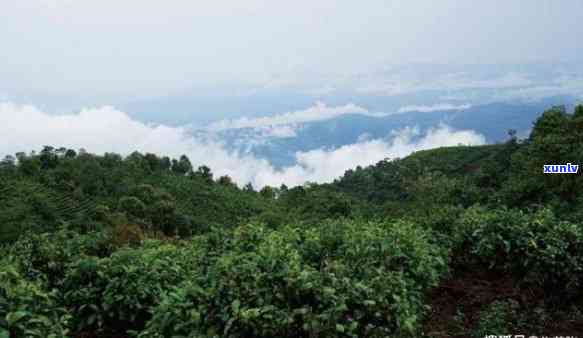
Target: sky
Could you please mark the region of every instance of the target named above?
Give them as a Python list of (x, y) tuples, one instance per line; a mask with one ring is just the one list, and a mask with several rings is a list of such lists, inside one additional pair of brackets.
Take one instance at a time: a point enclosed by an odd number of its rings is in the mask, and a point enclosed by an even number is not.
[(329, 182), (357, 165), (365, 166), (386, 158), (402, 157), (416, 150), (460, 144), (484, 144), (484, 136), (473, 130), (454, 130), (444, 123), (422, 131), (414, 125), (400, 130), (388, 130), (385, 138), (373, 139), (364, 136), (355, 143), (297, 152), (295, 165), (277, 169), (266, 159), (228, 149), (223, 140), (199, 134), (250, 128), (263, 138), (293, 138), (302, 124), (329, 120), (348, 114), (383, 116), (418, 111), (463, 110), (478, 102), (477, 97), (504, 99), (542, 97), (552, 95), (573, 95), (583, 99), (583, 45), (578, 40), (583, 34), (583, 0), (500, 0), (478, 1), (452, 0), (376, 0), (356, 1), (334, 0), (247, 0), (243, 1), (155, 0), (0, 0), (0, 156), (39, 149), (44, 145), (65, 146), (97, 153), (110, 152), (129, 154), (135, 150), (173, 156), (187, 154), (195, 165), (209, 165), (217, 175), (229, 175), (240, 185), (252, 182), (256, 187), (285, 184), (292, 186), (310, 182)]
[(583, 51), (583, 45), (577, 41), (582, 34), (583, 2), (576, 0), (503, 0), (480, 1), (440, 0), (377, 1), (309, 0), (281, 1), (277, 0), (213, 1), (183, 0), (154, 1), (150, 0), (22, 0), (16, 1), (2, 0), (0, 27), (0, 99), (22, 94), (66, 97), (74, 96), (97, 102), (165, 95), (194, 86), (211, 86), (219, 84), (267, 84), (277, 82), (309, 81), (311, 77), (365, 72), (389, 65), (419, 62), (464, 64), (572, 60), (579, 58)]

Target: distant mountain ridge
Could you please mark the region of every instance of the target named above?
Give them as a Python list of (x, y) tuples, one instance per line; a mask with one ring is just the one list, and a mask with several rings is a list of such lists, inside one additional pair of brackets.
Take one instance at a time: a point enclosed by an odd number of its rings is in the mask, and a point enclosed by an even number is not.
[(220, 132), (219, 137), (224, 140), (229, 149), (244, 152), (249, 152), (258, 157), (268, 159), (276, 168), (295, 164), (295, 153), (321, 148), (332, 149), (360, 142), (364, 139), (391, 139), (391, 133), (409, 127), (417, 127), (422, 133), (443, 123), (456, 130), (472, 130), (484, 136), (487, 143), (503, 142), (508, 136), (508, 130), (515, 129), (519, 136), (528, 134), (534, 120), (548, 108), (568, 102), (567, 108), (571, 109), (573, 98), (553, 97), (533, 102), (510, 102), (494, 103), (472, 106), (463, 110), (449, 110), (425, 112), (415, 111), (378, 117), (358, 114), (347, 114), (329, 120), (309, 122), (295, 127), (295, 136), (280, 138), (261, 138), (254, 128), (233, 129)]

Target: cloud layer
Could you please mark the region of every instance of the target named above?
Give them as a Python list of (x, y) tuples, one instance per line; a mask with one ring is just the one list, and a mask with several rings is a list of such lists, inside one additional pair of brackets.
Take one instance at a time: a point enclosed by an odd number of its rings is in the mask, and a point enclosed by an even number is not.
[(460, 110), (465, 110), (471, 108), (471, 104), (466, 104), (456, 105), (445, 103), (440, 104), (430, 105), (414, 105), (401, 107), (398, 111), (398, 113), (414, 112), (431, 112), (437, 111)]
[(296, 154), (297, 165), (283, 170), (284, 176), (292, 181), (298, 181), (303, 180), (311, 182), (327, 182), (343, 175), (346, 170), (359, 166), (367, 166), (387, 158), (391, 159), (404, 157), (416, 151), (445, 146), (453, 146), (461, 144), (470, 145), (480, 145), (485, 143), (484, 137), (472, 131), (454, 131), (446, 125), (441, 125), (428, 131), (422, 136), (418, 128), (406, 128), (393, 132), (390, 141), (379, 139), (367, 140), (330, 150), (324, 149), (317, 149)]
[(289, 138), (297, 136), (296, 131), (301, 125), (306, 123), (333, 119), (345, 115), (355, 114), (373, 117), (383, 117), (391, 115), (412, 112), (428, 112), (452, 110), (465, 110), (470, 108), (471, 104), (462, 104), (456, 105), (448, 103), (439, 103), (431, 105), (411, 105), (402, 107), (396, 111), (387, 113), (381, 112), (372, 112), (365, 108), (354, 104), (348, 104), (340, 106), (329, 106), (322, 102), (316, 102), (313, 106), (303, 110), (296, 111), (255, 118), (242, 117), (242, 118), (220, 120), (212, 123), (204, 129), (213, 133), (236, 129), (253, 129), (255, 135), (261, 139), (270, 138)]
[(209, 125), (207, 129), (211, 131), (219, 131), (231, 129), (254, 128), (271, 128), (275, 126), (288, 125), (292, 125), (309, 122), (326, 120), (348, 114), (370, 114), (366, 109), (353, 104), (349, 104), (342, 106), (330, 107), (321, 102), (317, 102), (314, 106), (304, 110), (283, 113), (265, 117), (253, 118), (242, 117), (242, 118), (222, 120), (216, 122)]
[[(19, 151), (39, 150), (44, 145), (62, 146), (75, 149), (84, 148), (93, 153), (115, 152), (126, 155), (134, 151), (149, 152), (176, 157), (185, 154), (190, 158), (194, 166), (206, 164), (211, 167), (215, 175), (229, 175), (240, 185), (251, 182), (257, 189), (267, 185), (278, 186), (283, 183), (289, 186), (301, 185), (306, 182), (328, 182), (342, 175), (344, 171), (359, 165), (364, 166), (373, 164), (385, 158), (403, 157), (415, 151), (437, 147), (464, 144), (476, 145), (485, 143), (484, 137), (472, 131), (455, 131), (445, 125), (441, 125), (422, 134), (417, 128), (408, 128), (393, 132), (388, 139), (364, 139), (357, 143), (333, 149), (316, 149), (309, 151), (296, 153), (296, 165), (277, 170), (266, 160), (257, 158), (248, 154), (227, 151), (222, 142), (194, 136), (185, 128), (146, 124), (132, 119), (125, 113), (108, 106), (100, 108), (84, 109), (77, 114), (63, 115), (51, 115), (41, 111), (33, 106), (25, 106), (8, 103), (0, 103), (0, 134), (2, 138), (0, 145), (0, 155), (12, 154)], [(284, 120), (290, 116), (283, 114), (273, 118), (269, 121)], [(273, 125), (266, 122), (265, 126)], [(356, 105), (349, 108), (356, 109)]]

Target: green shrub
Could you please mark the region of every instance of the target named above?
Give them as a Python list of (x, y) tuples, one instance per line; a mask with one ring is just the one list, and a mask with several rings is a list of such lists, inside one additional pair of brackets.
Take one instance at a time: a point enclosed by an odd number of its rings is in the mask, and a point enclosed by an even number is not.
[(139, 245), (144, 239), (144, 232), (140, 226), (135, 224), (127, 223), (118, 223), (113, 227), (112, 232), (111, 240), (112, 244), (118, 247), (129, 245)]
[(65, 337), (70, 316), (64, 308), (59, 307), (54, 292), (48, 292), (43, 289), (40, 282), (27, 280), (22, 276), (16, 263), (11, 262), (6, 258), (0, 262), (0, 337)]
[(136, 248), (122, 248), (106, 258), (87, 257), (79, 260), (71, 265), (63, 283), (64, 299), (75, 315), (75, 325), (78, 329), (93, 328), (108, 328), (139, 329), (149, 317), (150, 307), (157, 303), (161, 295), (170, 287), (181, 283), (190, 276), (197, 267), (196, 259), (200, 255), (190, 247), (181, 247), (156, 241), (145, 242), (144, 247)]
[(487, 210), (480, 207), (468, 209), (459, 220), (458, 249), (464, 249), (464, 257), (474, 263), (486, 265), (493, 269), (510, 272), (523, 277), (524, 281), (528, 281), (544, 287), (550, 292), (560, 295), (578, 292), (583, 281), (581, 274), (583, 270), (583, 230), (579, 225), (557, 220), (550, 210), (544, 209), (534, 213), (527, 213), (517, 210)]
[(29, 233), (21, 237), (9, 250), (12, 255), (19, 258), (23, 273), (30, 279), (40, 278), (46, 281), (49, 288), (60, 286), (62, 281), (65, 276), (68, 265), (81, 257), (85, 255), (103, 257), (108, 255), (112, 252), (113, 248), (108, 234), (104, 232), (90, 232), (85, 234), (81, 234), (64, 228), (52, 233)]
[(442, 205), (425, 208), (413, 209), (406, 215), (405, 219), (409, 220), (414, 223), (434, 232), (435, 236), (432, 238), (436, 244), (443, 246), (451, 245), (457, 231), (456, 226), (457, 221), (464, 210), (462, 207), (449, 205)]
[(510, 322), (514, 314), (517, 304), (512, 301), (495, 301), (487, 306), (487, 307), (480, 312), (478, 322), (476, 326), (472, 331), (472, 337), (481, 338), (491, 335), (500, 336), (509, 334), (511, 330)]
[(136, 197), (130, 196), (126, 196), (121, 198), (118, 204), (118, 210), (125, 213), (129, 216), (134, 217), (139, 219), (143, 219), (146, 214), (146, 205), (140, 200)]
[(208, 269), (208, 273), (187, 281), (180, 287), (164, 296), (141, 337), (161, 337), (174, 336), (197, 337), (363, 337), (414, 336), (423, 313), (423, 293), (434, 285), (445, 269), (445, 252), (427, 242), (428, 233), (408, 223), (369, 223), (341, 221), (327, 223), (320, 228), (289, 226), (279, 230), (271, 230), (265, 226), (252, 224), (236, 228), (228, 247)]

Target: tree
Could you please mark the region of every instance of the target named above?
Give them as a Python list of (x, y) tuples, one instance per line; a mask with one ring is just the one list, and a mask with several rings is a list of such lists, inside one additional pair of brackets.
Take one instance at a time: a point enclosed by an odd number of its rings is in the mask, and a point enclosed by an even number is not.
[(276, 195), (276, 193), (274, 189), (273, 188), (269, 186), (265, 186), (259, 192), (262, 197), (268, 199), (274, 199)]
[(77, 152), (76, 151), (72, 149), (68, 149), (65, 153), (64, 157), (65, 156), (67, 158), (75, 158), (77, 156)]
[(218, 183), (221, 185), (225, 186), (236, 187), (236, 185), (229, 176), (225, 175), (223, 176), (222, 176), (218, 179)]
[(176, 206), (174, 202), (166, 199), (157, 201), (150, 207), (148, 211), (152, 224), (155, 229), (160, 229), (163, 233), (167, 235), (174, 235), (177, 228), (177, 224), (175, 224), (177, 216), (176, 215)]
[(166, 171), (170, 170), (172, 165), (172, 163), (169, 157), (165, 156), (160, 160), (160, 164), (161, 170)]
[(143, 157), (148, 166), (151, 172), (155, 172), (160, 170), (162, 166), (161, 163), (160, 159), (154, 154), (150, 153), (145, 153), (147, 154)]
[[(100, 162), (101, 162), (104, 167), (111, 169), (118, 166), (123, 162), (122, 158), (119, 154), (111, 153), (105, 153)], [(136, 162), (141, 160), (137, 157), (135, 157)]]
[(509, 129), (507, 133), (509, 137), (510, 142), (516, 142), (517, 138), (517, 131), (514, 129)]
[(146, 207), (144, 203), (139, 199), (135, 197), (131, 196), (127, 196), (121, 198), (118, 205), (118, 209), (126, 214), (126, 215), (141, 219), (145, 218), (146, 211)]
[(247, 183), (244, 187), (243, 190), (247, 192), (255, 192), (254, 188), (251, 182)]
[(182, 155), (178, 161), (173, 159), (172, 164), (172, 170), (175, 174), (179, 175), (183, 175), (190, 174), (192, 171), (192, 165), (190, 161), (186, 155)]
[(574, 114), (573, 118), (576, 119), (583, 118), (583, 104), (582, 104), (575, 106)]
[(16, 171), (16, 159), (15, 157), (11, 155), (7, 155), (1, 162), (0, 160), (0, 175), (1, 173), (8, 174), (14, 174)]
[(202, 179), (208, 183), (212, 183), (213, 181), (213, 175), (210, 168), (207, 166), (203, 166), (205, 165), (198, 167), (198, 169), (194, 174), (194, 176), (202, 178)]
[(156, 193), (157, 193), (155, 188), (151, 185), (147, 184), (140, 184), (132, 189), (131, 194), (138, 199), (148, 205), (154, 202)]

